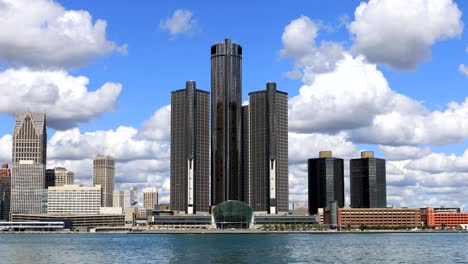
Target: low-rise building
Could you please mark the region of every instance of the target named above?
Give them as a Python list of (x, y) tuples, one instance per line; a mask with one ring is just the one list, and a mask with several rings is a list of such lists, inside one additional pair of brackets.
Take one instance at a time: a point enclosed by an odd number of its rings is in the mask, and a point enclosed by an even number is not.
[(362, 225), (369, 226), (402, 226), (415, 227), (421, 225), (421, 214), (419, 209), (401, 208), (338, 208), (337, 211), (338, 226), (347, 227), (357, 227)]
[(97, 185), (92, 187), (86, 187), (75, 185), (63, 185), (65, 186), (49, 187), (48, 192), (48, 208), (47, 210), (48, 214), (99, 214), (101, 205), (101, 186)]
[(461, 225), (468, 224), (468, 212), (463, 212), (458, 208), (437, 208), (429, 207), (427, 208), (421, 208), (421, 216), (423, 224), (427, 226), (446, 227), (457, 227)]

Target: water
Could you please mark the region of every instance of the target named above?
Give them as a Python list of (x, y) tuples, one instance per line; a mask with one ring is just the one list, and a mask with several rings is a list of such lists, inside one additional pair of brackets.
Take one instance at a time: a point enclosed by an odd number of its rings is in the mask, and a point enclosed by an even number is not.
[(167, 263), (342, 263), (468, 263), (468, 234), (453, 233), (443, 234), (275, 234), (254, 234), (250, 235), (234, 234), (160, 234), (154, 235), (94, 234), (0, 234), (0, 263)]

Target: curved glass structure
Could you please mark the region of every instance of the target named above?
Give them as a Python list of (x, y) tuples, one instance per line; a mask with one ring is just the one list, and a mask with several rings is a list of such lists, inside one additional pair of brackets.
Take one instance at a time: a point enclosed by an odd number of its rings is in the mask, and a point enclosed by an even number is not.
[(252, 221), (253, 209), (247, 204), (240, 201), (234, 200), (230, 200), (221, 203), (217, 205), (213, 211), (213, 215), (215, 223), (217, 228), (249, 228)]

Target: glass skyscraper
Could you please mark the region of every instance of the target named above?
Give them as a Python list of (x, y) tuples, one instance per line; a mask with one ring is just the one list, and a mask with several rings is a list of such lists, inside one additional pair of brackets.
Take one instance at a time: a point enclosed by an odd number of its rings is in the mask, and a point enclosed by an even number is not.
[(387, 204), (386, 197), (386, 171), (385, 160), (383, 159), (374, 158), (373, 152), (369, 151), (363, 151), (360, 159), (350, 159), (350, 176), (351, 208), (386, 208)]
[(209, 92), (196, 89), (196, 83), (193, 81), (188, 81), (185, 89), (178, 90), (171, 93), (171, 149), (170, 176), (171, 180), (170, 195), (170, 206), (171, 210), (181, 211), (191, 214), (198, 212), (209, 212), (209, 99)]
[(15, 127), (13, 136), (12, 163), (13, 161), (11, 181), (11, 212), (27, 214), (41, 213), (42, 209), (42, 193), (45, 186), (45, 172), (47, 140), (46, 125), (46, 115), (43, 113), (36, 113), (26, 112), (24, 113), (16, 113)]
[(321, 151), (319, 158), (309, 159), (308, 162), (308, 187), (309, 213), (312, 215), (318, 213), (318, 208), (330, 208), (330, 203), (336, 201), (338, 207), (343, 208), (345, 203), (344, 188), (344, 163), (342, 159), (332, 157), (332, 151)]
[(242, 200), (242, 166), (241, 162), (242, 158), (241, 141), (242, 83), (242, 47), (234, 43), (229, 39), (225, 39), (223, 43), (214, 44), (211, 48), (211, 153), (212, 165), (211, 174), (212, 179), (211, 194), (212, 204), (215, 205), (228, 200)]

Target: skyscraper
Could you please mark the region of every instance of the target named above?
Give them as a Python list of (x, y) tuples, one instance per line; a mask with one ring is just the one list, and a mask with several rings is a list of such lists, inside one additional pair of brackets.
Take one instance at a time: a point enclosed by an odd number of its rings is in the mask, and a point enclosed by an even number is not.
[(43, 113), (36, 113), (27, 112), (23, 113), (16, 113), (15, 127), (13, 137), (13, 150), (12, 148), (13, 160), (11, 183), (11, 213), (41, 213), (42, 209), (42, 193), (45, 186), (45, 170), (47, 142), (46, 121), (46, 115)]
[(115, 161), (111, 156), (106, 156), (98, 155), (93, 162), (93, 186), (101, 185), (101, 196), (102, 194), (101, 203), (102, 207), (112, 207), (113, 205), (114, 177), (115, 179)]
[(371, 151), (363, 151), (360, 159), (354, 159), (350, 160), (350, 176), (351, 208), (384, 208), (387, 206), (386, 199), (386, 171), (385, 160), (383, 159), (374, 158), (374, 153)]
[(149, 209), (155, 209), (155, 207), (158, 203), (158, 193), (156, 189), (154, 188), (153, 188), (149, 190), (145, 190), (143, 193), (143, 200), (144, 208)]
[(331, 202), (337, 201), (337, 207), (344, 207), (344, 172), (343, 159), (336, 158), (332, 157), (332, 151), (321, 151), (319, 158), (309, 159), (308, 162), (308, 187), (309, 209), (310, 215), (317, 214), (319, 208), (329, 208)]
[(47, 169), (46, 172), (46, 187), (55, 186), (73, 185), (74, 179), (74, 173), (70, 171), (69, 172), (66, 168), (60, 167), (56, 167), (53, 169)]
[(244, 151), (244, 162), (248, 167), (247, 171), (244, 168), (244, 190), (248, 193), (244, 195), (244, 201), (248, 203), (255, 211), (264, 211), (271, 214), (288, 211), (288, 197), (289, 193), (288, 186), (288, 97), (287, 93), (276, 90), (276, 83), (267, 83), (266, 90), (262, 91), (253, 92), (249, 94), (249, 107), (244, 107), (243, 126), (244, 133), (243, 138), (243, 145), (249, 149)]
[(178, 90), (171, 93), (171, 152), (170, 175), (171, 179), (170, 196), (170, 206), (172, 210), (183, 211), (189, 214), (209, 211), (209, 92), (196, 89), (196, 83), (193, 81), (187, 81), (185, 89)]
[(10, 207), (11, 185), (11, 172), (9, 168), (8, 169), (8, 164), (2, 164), (2, 166), (0, 170), (0, 220), (5, 220), (9, 218)]
[(215, 205), (228, 200), (238, 200), (242, 199), (242, 181), (241, 177), (242, 171), (241, 157), (242, 153), (241, 146), (242, 76), (242, 50), (241, 46), (231, 42), (229, 38), (222, 43), (215, 44), (211, 48), (211, 161), (211, 186), (211, 194), (212, 204)]

